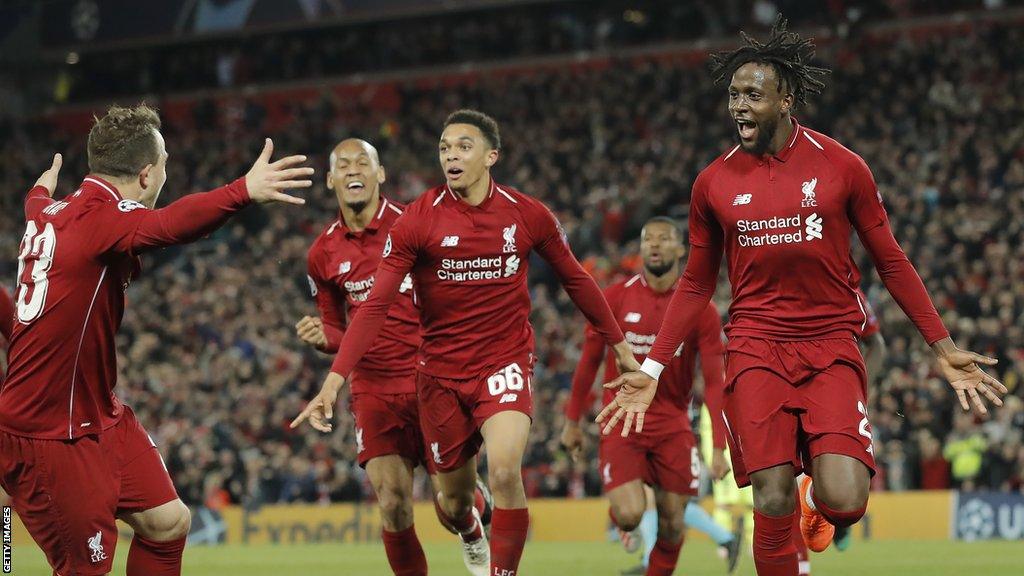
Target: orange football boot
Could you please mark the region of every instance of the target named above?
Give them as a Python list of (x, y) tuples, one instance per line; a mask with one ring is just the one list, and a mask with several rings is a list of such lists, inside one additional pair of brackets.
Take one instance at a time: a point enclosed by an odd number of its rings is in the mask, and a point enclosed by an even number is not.
[(805, 476), (800, 482), (798, 492), (800, 504), (801, 516), (800, 526), (803, 539), (809, 549), (814, 552), (822, 552), (827, 549), (834, 537), (835, 528), (820, 512), (811, 508), (810, 499), (810, 489), (813, 481), (809, 476)]

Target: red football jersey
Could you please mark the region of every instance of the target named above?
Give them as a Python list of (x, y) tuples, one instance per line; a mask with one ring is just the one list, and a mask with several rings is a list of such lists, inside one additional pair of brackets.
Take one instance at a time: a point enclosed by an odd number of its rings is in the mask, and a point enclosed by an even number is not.
[[(329, 341), (325, 351), (336, 352), (349, 319), (367, 298), (374, 283), (374, 275), (380, 262), (388, 233), (405, 207), (381, 197), (381, 204), (375, 217), (362, 232), (352, 232), (340, 218), (320, 234), (309, 250), (307, 262), (311, 288), (327, 332)], [(416, 371), (416, 357), (421, 341), (419, 326), (419, 312), (416, 307), (411, 275), (401, 285), (398, 299), (389, 310), (386, 322), (372, 346), (356, 367), (359, 371), (370, 371), (386, 375), (378, 382), (391, 382), (387, 375), (408, 375)], [(390, 394), (415, 393), (415, 380), (408, 378), (395, 378), (393, 386), (376, 386), (372, 392)], [(360, 381), (354, 381), (352, 391), (358, 393), (371, 391), (359, 389)]]
[[(724, 346), (721, 320), (716, 305), (709, 303), (692, 331), (686, 338), (662, 373), (658, 390), (645, 418), (644, 432), (658, 433), (660, 427), (684, 425), (689, 428), (688, 410), (691, 402), (693, 378), (699, 353), (706, 388), (722, 387), (724, 383)], [(648, 284), (643, 274), (638, 274), (628, 279), (614, 284), (605, 289), (605, 297), (637, 360), (642, 361), (650, 352), (674, 291), (656, 292)], [(599, 335), (588, 324), (583, 350), (573, 380), (572, 395), (566, 409), (566, 415), (571, 420), (579, 420), (583, 412), (585, 399), (594, 382), (601, 357), (607, 352), (604, 380), (610, 381), (619, 376), (615, 358)], [(604, 389), (603, 405), (609, 405), (615, 394), (614, 390)]]
[(866, 313), (856, 292), (861, 276), (850, 254), (851, 232), (855, 229), (877, 266), (884, 283), (930, 344), (948, 335), (917, 274), (892, 235), (882, 201), (870, 171), (861, 158), (827, 136), (801, 127), (794, 119), (792, 137), (775, 156), (753, 156), (735, 147), (700, 173), (693, 187), (689, 223), (691, 253), (680, 290), (679, 309), (670, 315), (675, 321), (665, 325), (673, 333), (655, 346), (650, 359), (664, 364), (671, 356), (686, 326), (672, 327), (698, 314), (699, 296), (710, 298), (723, 250), (727, 258), (732, 297), (727, 335), (783, 340), (801, 340), (859, 336), (866, 322)]
[(124, 199), (113, 185), (95, 177), (86, 177), (79, 190), (61, 202), (50, 198), (45, 188), (37, 187), (30, 191), (25, 202), (26, 231), (21, 242), (15, 324), (11, 340), (8, 377), (0, 391), (0, 429), (18, 435), (46, 439), (69, 439), (100, 432), (118, 423), (123, 407), (113, 392), (117, 376), (114, 338), (124, 309), (124, 292), (141, 267), (137, 255), (144, 250), (192, 241), (222, 225), (230, 215), (249, 202), (244, 179), (207, 193), (191, 194), (160, 210), (150, 210), (137, 201)]
[(492, 181), (488, 197), (478, 206), (468, 205), (444, 185), (430, 190), (412, 203), (391, 229), (370, 299), (354, 318), (331, 370), (346, 377), (367, 348), (366, 340), (393, 298), (396, 285), (411, 271), (419, 303), (423, 342), (420, 351), (418, 369), (428, 375), (445, 378), (469, 378), (532, 353), (535, 344), (529, 319), (531, 307), (527, 279), (529, 256), (534, 250), (552, 266), (567, 291), (588, 318), (597, 325), (609, 343), (622, 342), (622, 336), (597, 286), (576, 260), (554, 215), (538, 200)]

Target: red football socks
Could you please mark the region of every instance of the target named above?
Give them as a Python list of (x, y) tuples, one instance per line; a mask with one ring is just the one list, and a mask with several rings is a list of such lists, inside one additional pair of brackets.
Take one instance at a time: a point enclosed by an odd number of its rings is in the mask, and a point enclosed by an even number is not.
[(389, 563), (395, 576), (426, 576), (428, 572), (426, 557), (416, 534), (414, 525), (404, 530), (395, 532), (382, 530), (382, 538)]
[(808, 548), (801, 532), (800, 523), (800, 514), (798, 513), (793, 515), (793, 525), (791, 535), (791, 539), (796, 549), (798, 565), (798, 572), (800, 576), (807, 576), (809, 573), (809, 553)]
[(186, 538), (164, 542), (159, 542), (146, 539), (136, 534), (133, 538), (127, 558), (126, 576), (180, 576), (182, 568), (182, 557), (186, 542)]
[(527, 508), (515, 509), (494, 508), (491, 526), (491, 576), (516, 576), (527, 537), (529, 525), (529, 514)]
[(796, 552), (791, 535), (793, 531), (794, 521), (798, 515), (796, 511), (788, 515), (776, 517), (766, 516), (755, 509), (754, 514), (754, 537), (753, 550), (756, 569), (758, 576), (796, 576), (798, 572), (798, 565)]
[(646, 572), (646, 576), (671, 576), (675, 570), (680, 552), (683, 543), (682, 539), (676, 543), (664, 540), (659, 538), (656, 542), (654, 547), (649, 557), (648, 567)]

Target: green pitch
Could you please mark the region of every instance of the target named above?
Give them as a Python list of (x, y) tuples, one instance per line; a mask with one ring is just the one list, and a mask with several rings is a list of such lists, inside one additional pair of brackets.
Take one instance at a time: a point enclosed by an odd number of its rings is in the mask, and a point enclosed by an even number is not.
[[(855, 542), (848, 552), (840, 553), (830, 550), (812, 557), (812, 574), (819, 576), (1011, 576), (1024, 574), (1024, 544), (1008, 542), (909, 542)], [(291, 575), (314, 576), (391, 576), (380, 545), (306, 545), (282, 547), (259, 546), (193, 547), (187, 549), (183, 573), (188, 576), (268, 576)], [(530, 543), (527, 548), (521, 568), (522, 576), (565, 576), (600, 575), (617, 576), (621, 570), (636, 564), (636, 557), (624, 553), (617, 543)], [(712, 545), (702, 541), (685, 546), (676, 574), (691, 576), (724, 574), (724, 563), (719, 560)], [(455, 542), (451, 546), (434, 544), (426, 547), (432, 575), (466, 575)], [(50, 576), (41, 552), (22, 546), (14, 550), (13, 574), (20, 576)], [(118, 546), (114, 574), (123, 575), (127, 546)], [(742, 559), (737, 575), (748, 576), (755, 574), (749, 554)]]

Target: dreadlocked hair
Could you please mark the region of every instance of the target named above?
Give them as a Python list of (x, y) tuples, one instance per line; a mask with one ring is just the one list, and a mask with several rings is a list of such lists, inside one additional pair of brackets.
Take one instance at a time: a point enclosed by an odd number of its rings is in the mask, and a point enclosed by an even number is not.
[(787, 30), (788, 21), (780, 14), (771, 28), (769, 40), (761, 42), (742, 31), (741, 35), (746, 45), (729, 52), (720, 52), (711, 56), (712, 74), (716, 84), (733, 75), (737, 69), (748, 63), (766, 64), (773, 67), (779, 80), (779, 92), (783, 91), (784, 85), (792, 92), (796, 101), (801, 104), (806, 104), (806, 94), (820, 94), (825, 85), (822, 77), (830, 73), (829, 69), (809, 64), (815, 53), (815, 47), (812, 38), (803, 39), (799, 34)]

